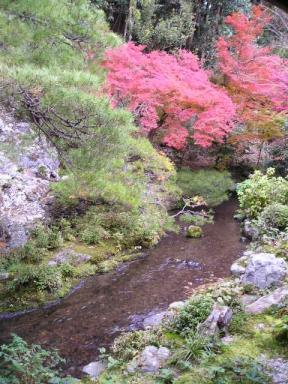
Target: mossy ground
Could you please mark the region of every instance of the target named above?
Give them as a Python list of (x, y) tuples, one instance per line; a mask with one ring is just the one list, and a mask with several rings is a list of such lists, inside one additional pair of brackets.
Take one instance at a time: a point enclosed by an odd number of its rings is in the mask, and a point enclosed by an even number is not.
[[(7, 290), (7, 285), (10, 281), (0, 281), (0, 312), (14, 312), (30, 308), (34, 308), (63, 297), (68, 294), (71, 289), (77, 285), (81, 279), (97, 273), (104, 273), (109, 272), (116, 268), (121, 262), (127, 262), (136, 258), (141, 254), (138, 248), (124, 251), (121, 251), (115, 242), (108, 240), (92, 246), (77, 242), (69, 242), (65, 243), (63, 249), (67, 248), (72, 249), (76, 252), (90, 255), (91, 259), (87, 262), (73, 268), (73, 274), (63, 277), (61, 287), (54, 290), (37, 290), (23, 286), (21, 289), (14, 292)], [(38, 267), (46, 267), (49, 260), (55, 255), (55, 251), (48, 251)], [(12, 279), (14, 274), (22, 268), (24, 264), (20, 262), (11, 265), (8, 269)], [(59, 268), (55, 267), (55, 272)]]

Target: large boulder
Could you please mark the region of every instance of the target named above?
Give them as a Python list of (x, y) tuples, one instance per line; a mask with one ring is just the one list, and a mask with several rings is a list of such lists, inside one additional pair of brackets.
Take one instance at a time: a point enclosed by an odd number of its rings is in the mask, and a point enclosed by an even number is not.
[(262, 297), (253, 302), (248, 304), (244, 306), (246, 312), (254, 314), (258, 314), (263, 312), (270, 308), (272, 305), (276, 305), (280, 304), (285, 300), (288, 298), (288, 286), (280, 288), (279, 288), (274, 291), (270, 294)]
[(50, 182), (58, 179), (58, 169), (60, 163), (55, 149), (48, 143), (46, 139), (35, 134), (28, 123), (18, 122), (12, 115), (0, 110), (0, 239), (2, 252), (6, 248), (14, 248), (22, 246), (27, 240), (30, 231), (37, 222), (47, 219), (47, 207), (51, 202), (51, 197), (49, 196), (50, 186)]
[(281, 258), (277, 258), (274, 254), (266, 253), (256, 253), (251, 255), (248, 259), (247, 264), (245, 271), (242, 275), (241, 280), (242, 284), (251, 284), (260, 289), (265, 289), (274, 286), (280, 285), (283, 280), (287, 274), (287, 266), (285, 260)]

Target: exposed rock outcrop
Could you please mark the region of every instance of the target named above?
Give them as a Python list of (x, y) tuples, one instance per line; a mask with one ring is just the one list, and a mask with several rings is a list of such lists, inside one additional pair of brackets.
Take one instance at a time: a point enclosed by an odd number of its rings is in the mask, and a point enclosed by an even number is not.
[(259, 299), (245, 306), (245, 311), (249, 313), (256, 314), (261, 313), (268, 309), (273, 305), (277, 305), (282, 303), (284, 300), (288, 298), (288, 286), (284, 287), (282, 287), (277, 289), (270, 294), (259, 298)]
[(51, 204), (50, 187), (50, 182), (58, 180), (58, 176), (59, 160), (55, 151), (45, 138), (37, 136), (32, 130), (30, 124), (23, 122), (17, 122), (12, 115), (0, 110), (0, 239), (1, 249), (18, 247), (23, 245), (27, 240), (28, 234), (31, 228), (39, 221), (43, 221), (47, 216), (47, 205)]
[(240, 277), (242, 284), (250, 284), (260, 289), (264, 289), (269, 288), (272, 286), (279, 286), (286, 276), (287, 274), (287, 266), (285, 260), (277, 257), (273, 254), (267, 253), (260, 253), (246, 252), (243, 257), (237, 260), (231, 267), (231, 271), (235, 276)]
[(223, 332), (227, 333), (227, 328), (232, 318), (232, 313), (233, 315), (232, 309), (226, 306), (221, 306), (217, 304), (214, 304), (212, 311), (206, 320), (199, 326), (198, 330), (201, 334), (206, 335), (214, 335), (220, 332), (221, 331), (225, 331)]

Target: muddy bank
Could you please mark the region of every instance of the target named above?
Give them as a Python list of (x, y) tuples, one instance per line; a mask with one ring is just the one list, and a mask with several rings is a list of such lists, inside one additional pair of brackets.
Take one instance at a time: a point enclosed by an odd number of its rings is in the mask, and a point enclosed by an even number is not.
[(147, 313), (164, 309), (173, 301), (183, 299), (186, 291), (199, 285), (229, 275), (232, 262), (239, 256), (243, 247), (239, 240), (239, 225), (233, 219), (233, 214), (236, 208), (236, 201), (230, 200), (216, 209), (215, 223), (204, 226), (204, 237), (200, 239), (187, 239), (183, 233), (177, 234), (170, 234), (144, 256), (132, 262), (123, 265), (115, 271), (110, 273), (91, 277), (78, 289), (60, 303), (50, 308), (29, 313), (7, 320), (0, 321), (0, 342), (8, 340), (11, 333), (16, 333), (29, 342), (39, 343), (46, 348), (57, 348), (61, 356), (66, 357), (68, 372), (73, 375), (79, 375), (82, 366), (93, 360), (97, 357), (99, 347), (109, 345), (120, 331), (140, 327), (143, 318)]

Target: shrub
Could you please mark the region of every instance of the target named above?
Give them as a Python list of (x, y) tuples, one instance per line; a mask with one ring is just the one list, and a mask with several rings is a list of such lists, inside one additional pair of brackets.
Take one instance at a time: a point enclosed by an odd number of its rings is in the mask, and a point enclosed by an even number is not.
[(168, 327), (178, 334), (185, 336), (189, 336), (189, 334), (193, 334), (196, 332), (198, 325), (205, 321), (212, 309), (213, 301), (209, 296), (202, 295), (198, 295), (190, 300), (174, 319), (168, 324)]
[(220, 204), (224, 201), (228, 199), (228, 192), (233, 188), (234, 184), (232, 179), (230, 173), (226, 171), (222, 172), (215, 170), (207, 170), (193, 171), (187, 168), (183, 168), (178, 171), (177, 176), (177, 182), (186, 197), (191, 197), (197, 195), (201, 195), (209, 206), (216, 206)]
[(56, 352), (44, 350), (38, 345), (34, 345), (29, 346), (23, 339), (14, 334), (11, 343), (7, 344), (3, 344), (0, 348), (0, 370), (1, 384), (44, 384), (50, 382), (50, 380), (55, 379), (60, 384), (62, 381), (58, 375), (59, 374), (58, 365), (64, 362)]
[(277, 338), (275, 339), (281, 343), (286, 344), (287, 344), (288, 338), (288, 315), (284, 315), (281, 319), (281, 322), (275, 326), (274, 331), (274, 337)]
[(248, 179), (237, 185), (237, 192), (239, 200), (241, 212), (248, 218), (257, 218), (266, 206), (276, 203), (284, 204), (284, 205), (288, 203), (288, 180), (282, 177), (276, 177), (274, 168), (269, 168), (265, 174), (260, 171), (256, 171), (250, 175)]
[(160, 336), (157, 332), (148, 330), (150, 331), (140, 331), (130, 332), (124, 333), (115, 340), (111, 348), (113, 353), (117, 358), (122, 360), (127, 361), (131, 360), (139, 351), (145, 348), (145, 346), (152, 345), (159, 346), (159, 336)]
[(277, 228), (281, 230), (285, 229), (288, 225), (288, 205), (286, 205), (278, 203), (272, 203), (264, 208), (259, 217), (262, 222), (264, 223), (267, 228)]
[(8, 288), (12, 291), (17, 291), (22, 288), (29, 288), (33, 290), (43, 291), (45, 290), (50, 292), (60, 288), (62, 284), (61, 273), (58, 269), (51, 266), (32, 266), (24, 264), (18, 271), (12, 282), (10, 283)]
[(56, 249), (63, 245), (63, 240), (61, 232), (55, 227), (47, 227), (41, 224), (38, 224), (32, 232), (31, 236), (32, 240), (34, 240), (35, 245), (37, 248), (48, 249), (52, 249), (50, 250)]
[(158, 242), (165, 229), (171, 228), (172, 221), (165, 210), (159, 208), (155, 209), (148, 205), (144, 206), (141, 210), (135, 209), (128, 209), (120, 205), (108, 206), (103, 205), (90, 208), (85, 215), (77, 220), (76, 229), (79, 233), (80, 239), (88, 244), (95, 244), (106, 238), (114, 239), (121, 246), (128, 247), (136, 245), (147, 246), (151, 246)]

